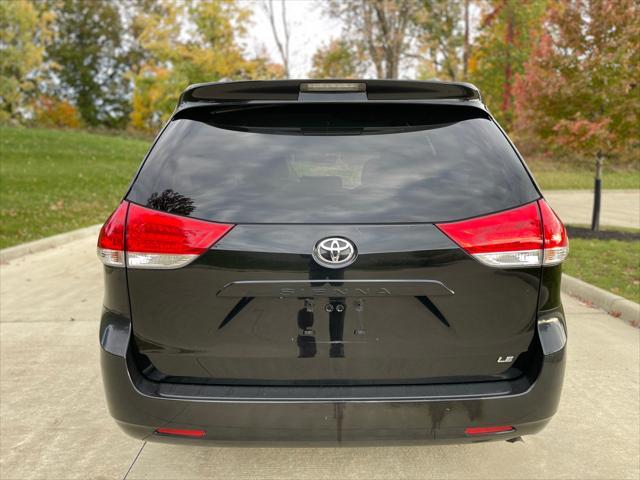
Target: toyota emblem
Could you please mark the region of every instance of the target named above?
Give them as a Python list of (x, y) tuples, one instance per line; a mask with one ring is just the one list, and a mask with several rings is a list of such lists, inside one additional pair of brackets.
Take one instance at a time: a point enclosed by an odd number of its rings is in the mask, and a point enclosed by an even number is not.
[(318, 241), (313, 251), (312, 256), (317, 263), (325, 267), (332, 268), (341, 268), (350, 265), (356, 259), (356, 250), (353, 244), (347, 239), (339, 237), (330, 237)]

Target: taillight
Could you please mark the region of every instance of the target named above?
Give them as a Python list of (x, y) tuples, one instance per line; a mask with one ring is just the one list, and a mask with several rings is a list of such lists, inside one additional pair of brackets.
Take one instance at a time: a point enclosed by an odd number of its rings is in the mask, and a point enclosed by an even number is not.
[(438, 228), (470, 254), (484, 264), (495, 267), (515, 267), (540, 265), (542, 258), (542, 229), (538, 207), (535, 202), (518, 208), (498, 213), (457, 222), (438, 224)]
[(125, 258), (124, 254), (125, 246), (125, 225), (128, 206), (128, 202), (123, 201), (107, 220), (101, 229), (98, 240), (98, 256), (105, 265), (115, 267), (125, 267)]
[(462, 221), (437, 224), (438, 228), (467, 252), (484, 264), (494, 267), (510, 268), (531, 266), (552, 265), (559, 263), (567, 256), (567, 239), (563, 224), (543, 200), (535, 202), (507, 211)]
[[(164, 269), (179, 268), (186, 265), (206, 251), (229, 231), (234, 225), (214, 223), (171, 214), (124, 202), (105, 224), (104, 230), (119, 210), (123, 209), (125, 213), (122, 217), (122, 242), (116, 251), (120, 251), (122, 256), (126, 256), (126, 265), (131, 268)], [(105, 254), (101, 253), (102, 245), (99, 240), (99, 256), (104, 262)], [(124, 266), (124, 260), (121, 264), (104, 263), (111, 266)], [(126, 232), (124, 226), (124, 219), (126, 215)]]
[(539, 204), (541, 213), (544, 235), (544, 255), (543, 264), (549, 266), (558, 264), (565, 260), (569, 252), (568, 237), (564, 226), (561, 221), (544, 199), (540, 199)]

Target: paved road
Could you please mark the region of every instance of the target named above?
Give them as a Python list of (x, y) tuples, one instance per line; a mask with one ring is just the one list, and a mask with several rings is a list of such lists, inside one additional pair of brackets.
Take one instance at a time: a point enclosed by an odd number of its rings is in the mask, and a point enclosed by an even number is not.
[(559, 413), (541, 434), (526, 438), (524, 443), (510, 444), (504, 442), (461, 446), (321, 449), (253, 449), (173, 446), (141, 442), (124, 436), (110, 420), (104, 402), (98, 362), (98, 318), (102, 287), (101, 268), (94, 252), (94, 239), (85, 239), (9, 262), (0, 268), (0, 478), (5, 479), (105, 479), (120, 478), (137, 479), (172, 479), (211, 478), (237, 479), (410, 478), (638, 478), (640, 474), (639, 330), (569, 298), (564, 298), (569, 322), (569, 359), (565, 389)]
[[(601, 225), (640, 228), (640, 190), (603, 190), (601, 213)], [(585, 190), (551, 190), (543, 192), (545, 196), (564, 222), (570, 224), (579, 224), (590, 225), (593, 206), (593, 192)]]

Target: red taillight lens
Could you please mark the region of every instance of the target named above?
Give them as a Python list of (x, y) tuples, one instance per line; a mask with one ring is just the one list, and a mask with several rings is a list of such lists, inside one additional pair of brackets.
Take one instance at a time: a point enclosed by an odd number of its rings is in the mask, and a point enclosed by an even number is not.
[(490, 266), (505, 267), (536, 266), (541, 264), (543, 243), (540, 215), (537, 203), (534, 202), (511, 210), (463, 221), (438, 224), (436, 226), (455, 242), (481, 262)]
[(134, 268), (145, 268), (168, 269), (181, 267), (189, 263), (203, 253), (226, 234), (234, 225), (215, 223), (170, 214), (123, 202), (105, 224), (101, 232), (98, 245), (98, 253), (104, 263), (111, 266), (124, 266), (126, 253), (126, 266)]
[(203, 430), (178, 429), (177, 429), (167, 428), (157, 428), (154, 433), (166, 435), (186, 437), (197, 438), (203, 438), (206, 436), (206, 432)]
[(166, 213), (132, 204), (130, 208), (127, 224), (127, 235), (126, 246), (128, 252), (183, 254), (193, 254), (200, 255), (231, 229), (232, 225), (214, 223)]
[(466, 251), (484, 264), (495, 267), (551, 266), (561, 263), (568, 255), (568, 240), (566, 231), (561, 221), (545, 201), (541, 200), (511, 210), (463, 221), (437, 224), (438, 228)]
[(568, 237), (564, 226), (559, 218), (543, 198), (538, 201), (540, 209), (542, 220), (544, 236), (544, 254), (543, 265), (555, 265), (561, 263), (567, 257), (569, 249), (568, 241)]
[(98, 255), (105, 265), (117, 267), (123, 267), (125, 263), (124, 253), (125, 239), (125, 224), (129, 202), (123, 201), (107, 220), (101, 229), (98, 240)]
[(127, 224), (126, 240), (127, 266), (137, 268), (178, 268), (187, 264), (203, 253), (224, 236), (234, 225), (214, 223), (166, 213), (132, 204), (129, 209)]
[(494, 426), (490, 427), (470, 427), (465, 429), (465, 433), (468, 435), (481, 435), (501, 433), (513, 431), (516, 429), (512, 426)]

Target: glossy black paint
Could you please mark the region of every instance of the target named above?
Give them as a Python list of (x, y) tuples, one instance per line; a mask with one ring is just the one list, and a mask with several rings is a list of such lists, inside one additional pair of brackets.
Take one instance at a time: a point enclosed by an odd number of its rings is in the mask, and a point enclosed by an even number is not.
[[(561, 267), (496, 269), (481, 265), (430, 224), (239, 224), (209, 251), (183, 269), (158, 271), (105, 268), (105, 295), (100, 332), (102, 370), (109, 410), (122, 429), (132, 436), (158, 442), (213, 443), (225, 445), (341, 445), (463, 443), (504, 440), (538, 432), (548, 423), (558, 407), (566, 359), (566, 326), (560, 298)], [(175, 116), (197, 105), (219, 103), (231, 107), (275, 101), (305, 101), (293, 93), (300, 85), (295, 81), (194, 86), (184, 93)], [(469, 106), (485, 111), (475, 87), (467, 85), (368, 81), (368, 102), (407, 101)], [(309, 255), (316, 240), (332, 235), (350, 238), (358, 249), (358, 259), (346, 269), (334, 270), (318, 266)], [(205, 439), (182, 439), (154, 434), (155, 428), (206, 429)], [(470, 438), (463, 431), (470, 426), (513, 425), (513, 432)], [(495, 360), (511, 355), (516, 359), (506, 365)]]
[[(463, 252), (433, 225), (285, 226), (256, 225), (235, 227), (213, 249), (185, 268), (167, 271), (128, 270), (135, 341), (138, 351), (163, 375), (212, 382), (238, 384), (330, 384), (449, 383), (468, 379), (485, 380), (518, 376), (521, 372), (510, 364), (497, 363), (499, 357), (520, 355), (528, 350), (533, 339), (541, 268), (502, 270), (483, 266)], [(309, 255), (316, 240), (328, 234), (350, 238), (358, 248), (358, 260), (346, 269), (333, 270), (318, 266)]]
[[(178, 110), (187, 108), (193, 104), (217, 102), (223, 103), (238, 102), (271, 101), (304, 101), (304, 95), (309, 94), (301, 90), (301, 84), (318, 83), (326, 82), (326, 80), (300, 80), (293, 79), (273, 81), (245, 81), (210, 83), (192, 85), (183, 92), (178, 103)], [(480, 94), (477, 88), (471, 84), (434, 81), (405, 81), (364, 79), (354, 81), (364, 83), (366, 87), (366, 95), (363, 100), (375, 101), (384, 100), (435, 100), (444, 99), (451, 100), (480, 101)], [(324, 95), (334, 101), (345, 93), (324, 93)], [(330, 80), (331, 83), (353, 83), (353, 80)]]
[[(183, 384), (180, 378), (162, 376), (138, 353), (128, 308), (127, 275), (123, 269), (105, 268), (105, 298), (100, 335), (102, 348), (101, 361), (109, 409), (121, 428), (130, 435), (150, 441), (195, 444), (211, 443), (226, 445), (354, 445), (452, 443), (465, 443), (502, 440), (535, 433), (544, 427), (555, 412), (559, 401), (565, 364), (565, 347), (550, 356), (542, 353), (544, 339), (533, 329), (527, 354), (519, 359), (518, 376), (495, 377), (489, 381), (461, 377), (454, 383), (434, 383), (395, 385), (336, 385), (331, 387), (309, 384), (284, 386), (208, 385), (199, 378)], [(542, 268), (538, 316), (555, 315), (563, 319), (559, 295), (560, 267)], [(204, 439), (183, 439), (153, 434), (157, 427), (205, 429), (208, 433)], [(474, 438), (463, 434), (468, 426), (504, 425), (515, 426), (514, 432)], [(458, 262), (476, 262), (456, 249), (444, 248), (442, 270)], [(527, 278), (533, 282), (537, 276), (529, 269), (518, 271), (493, 271), (494, 275), (505, 275), (507, 283)], [(223, 253), (232, 254), (233, 238), (229, 237), (226, 243), (229, 250), (207, 254)], [(206, 272), (208, 262), (199, 262), (200, 266), (192, 266)]]
[[(544, 355), (538, 335), (533, 341), (532, 358), (521, 376), (513, 380), (446, 385), (353, 387), (261, 387), (184, 385), (150, 380), (142, 374), (132, 351), (131, 320), (125, 312), (114, 313), (126, 300), (127, 294), (120, 286), (127, 284), (123, 269), (106, 269), (105, 281), (111, 293), (106, 299), (100, 328), (102, 372), (109, 411), (122, 429), (131, 436), (149, 441), (191, 444), (252, 445), (264, 446), (417, 444), (466, 443), (504, 440), (541, 431), (558, 408), (566, 360), (566, 347), (551, 355)], [(154, 430), (159, 427), (206, 429), (205, 439), (185, 439), (155, 435)], [(514, 432), (474, 438), (463, 434), (467, 426), (514, 425)], [(560, 274), (559, 269), (552, 268), (547, 278), (557, 283)]]
[[(130, 435), (150, 441), (194, 444), (213, 443), (225, 445), (354, 445), (452, 443), (466, 443), (502, 440), (535, 433), (542, 429), (557, 410), (565, 367), (565, 349), (548, 356), (542, 355), (539, 343), (526, 372), (517, 379), (506, 381), (465, 383), (449, 385), (353, 387), (285, 387), (201, 386), (174, 384), (149, 380), (139, 370), (131, 351), (129, 319), (104, 313), (101, 325), (102, 350), (101, 362), (109, 410), (122, 429)], [(207, 432), (205, 439), (192, 440), (155, 435), (154, 431), (157, 427), (203, 429)], [(476, 437), (465, 436), (464, 430), (467, 426), (512, 425), (516, 430), (504, 434)]]

